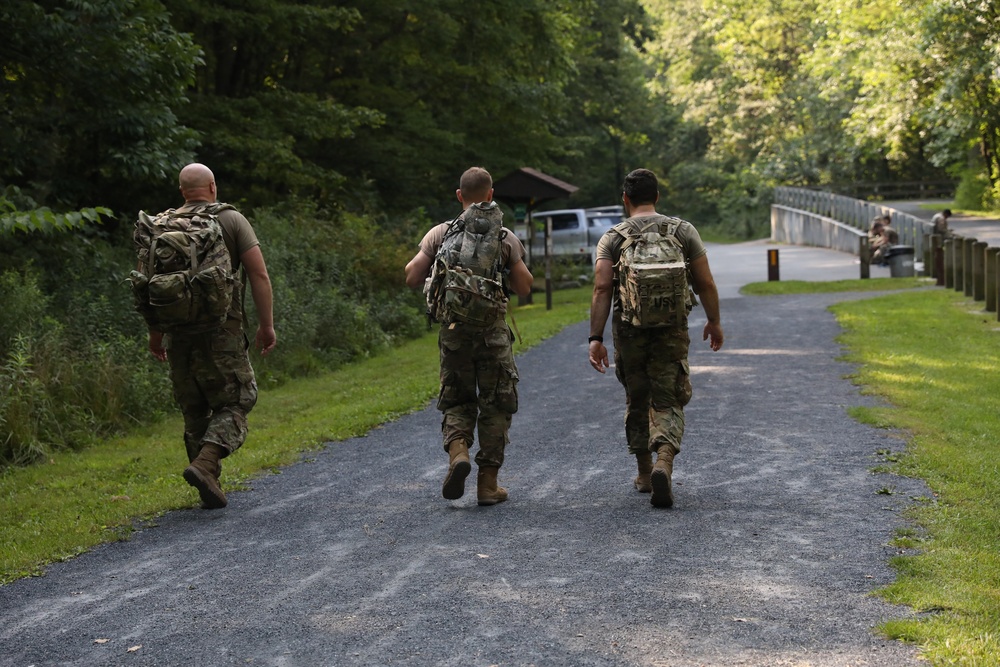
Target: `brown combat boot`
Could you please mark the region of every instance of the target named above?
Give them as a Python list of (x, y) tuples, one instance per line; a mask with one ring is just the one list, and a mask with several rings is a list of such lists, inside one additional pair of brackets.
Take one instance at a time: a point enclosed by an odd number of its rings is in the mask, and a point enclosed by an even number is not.
[(199, 454), (183, 472), (184, 479), (200, 493), (203, 509), (215, 509), (225, 507), (228, 502), (217, 479), (221, 473), (221, 465), (220, 460), (228, 453), (223, 447), (209, 442), (203, 446)]
[(468, 443), (460, 438), (449, 442), (449, 453), (450, 459), (449, 468), (442, 486), (442, 494), (445, 499), (453, 500), (461, 498), (464, 494), (464, 482), (471, 470)]
[(641, 493), (650, 493), (652, 489), (650, 476), (653, 469), (652, 454), (649, 451), (636, 455), (638, 474), (634, 481), (635, 488)]
[(481, 466), (478, 471), (477, 488), (478, 505), (484, 506), (497, 504), (508, 500), (508, 493), (506, 489), (497, 486), (497, 476), (499, 467), (493, 466), (489, 466), (485, 467)]
[(673, 447), (669, 445), (665, 445), (659, 448), (657, 459), (650, 476), (651, 488), (651, 504), (656, 507), (667, 508), (672, 507), (674, 499), (672, 493), (672, 463), (675, 453)]

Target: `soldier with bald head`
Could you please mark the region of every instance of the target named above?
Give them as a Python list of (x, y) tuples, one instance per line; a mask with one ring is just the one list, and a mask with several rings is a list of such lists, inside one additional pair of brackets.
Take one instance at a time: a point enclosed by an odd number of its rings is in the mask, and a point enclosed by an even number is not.
[(232, 275), (237, 276), (242, 268), (245, 282), (236, 285), (223, 324), (203, 333), (165, 333), (149, 328), (149, 350), (156, 359), (169, 362), (174, 397), (182, 412), (184, 420), (184, 438), (189, 464), (183, 473), (184, 479), (199, 492), (204, 509), (224, 508), (228, 502), (220, 484), (221, 460), (236, 451), (247, 437), (247, 416), (257, 401), (257, 387), (248, 352), (250, 342), (244, 329), (243, 294), (248, 281), (258, 318), (254, 344), (263, 356), (269, 354), (276, 344), (272, 304), (272, 288), (258, 239), (248, 220), (232, 206), (218, 203), (216, 180), (212, 172), (206, 165), (195, 163), (184, 166), (179, 175), (179, 188), (185, 204), (174, 212), (180, 214), (207, 212), (217, 217), (230, 261)]

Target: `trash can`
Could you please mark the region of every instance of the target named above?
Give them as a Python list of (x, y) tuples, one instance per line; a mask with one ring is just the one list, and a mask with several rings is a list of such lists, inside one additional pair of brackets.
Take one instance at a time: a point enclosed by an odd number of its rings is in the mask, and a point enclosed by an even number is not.
[(894, 245), (889, 247), (886, 255), (889, 265), (891, 277), (911, 277), (915, 276), (914, 256), (914, 247), (903, 245)]

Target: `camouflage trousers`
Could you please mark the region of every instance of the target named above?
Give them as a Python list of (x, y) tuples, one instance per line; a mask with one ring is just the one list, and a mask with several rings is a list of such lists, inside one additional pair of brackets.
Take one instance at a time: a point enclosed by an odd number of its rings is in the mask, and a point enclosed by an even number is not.
[(683, 409), (691, 399), (690, 371), (687, 357), (690, 339), (686, 330), (679, 331), (670, 329), (642, 329), (617, 321), (613, 323), (615, 369), (617, 378), (625, 388), (626, 400), (625, 428), (629, 453), (637, 454), (649, 451), (656, 453), (662, 445), (672, 445), (675, 454), (680, 451), (685, 425)]
[(222, 446), (230, 454), (242, 445), (247, 435), (247, 415), (257, 401), (257, 386), (248, 355), (248, 342), (242, 331), (222, 330), (200, 335), (173, 335), (167, 337), (168, 358), (174, 397), (182, 412), (184, 420), (184, 440), (189, 460), (193, 460), (204, 444), (213, 443)]
[(513, 335), (504, 320), (500, 319), (494, 326), (483, 328), (459, 324), (452, 327), (443, 324), (439, 334), (440, 366), (440, 392), (437, 407), (443, 413), (442, 426), (443, 443), (446, 451), (453, 440), (464, 439), (471, 445), (475, 442), (474, 434), (478, 429), (479, 449), (474, 459), (479, 466), (502, 466), (512, 417), (518, 407), (517, 385), (518, 377), (512, 350)]

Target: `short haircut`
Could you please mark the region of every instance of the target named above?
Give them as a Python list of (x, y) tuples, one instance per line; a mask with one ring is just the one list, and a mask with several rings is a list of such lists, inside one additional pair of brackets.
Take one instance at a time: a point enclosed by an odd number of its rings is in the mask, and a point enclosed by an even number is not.
[(647, 169), (636, 169), (629, 173), (624, 180), (623, 191), (633, 205), (639, 205), (652, 204), (656, 203), (658, 196), (658, 183), (656, 175), (651, 171)]
[(942, 213), (945, 217), (949, 217), (952, 216), (952, 211), (947, 208), (942, 211)]
[(468, 202), (483, 201), (489, 193), (493, 186), (492, 178), (488, 171), (480, 167), (471, 167), (462, 174), (460, 181), (460, 190), (464, 201)]

